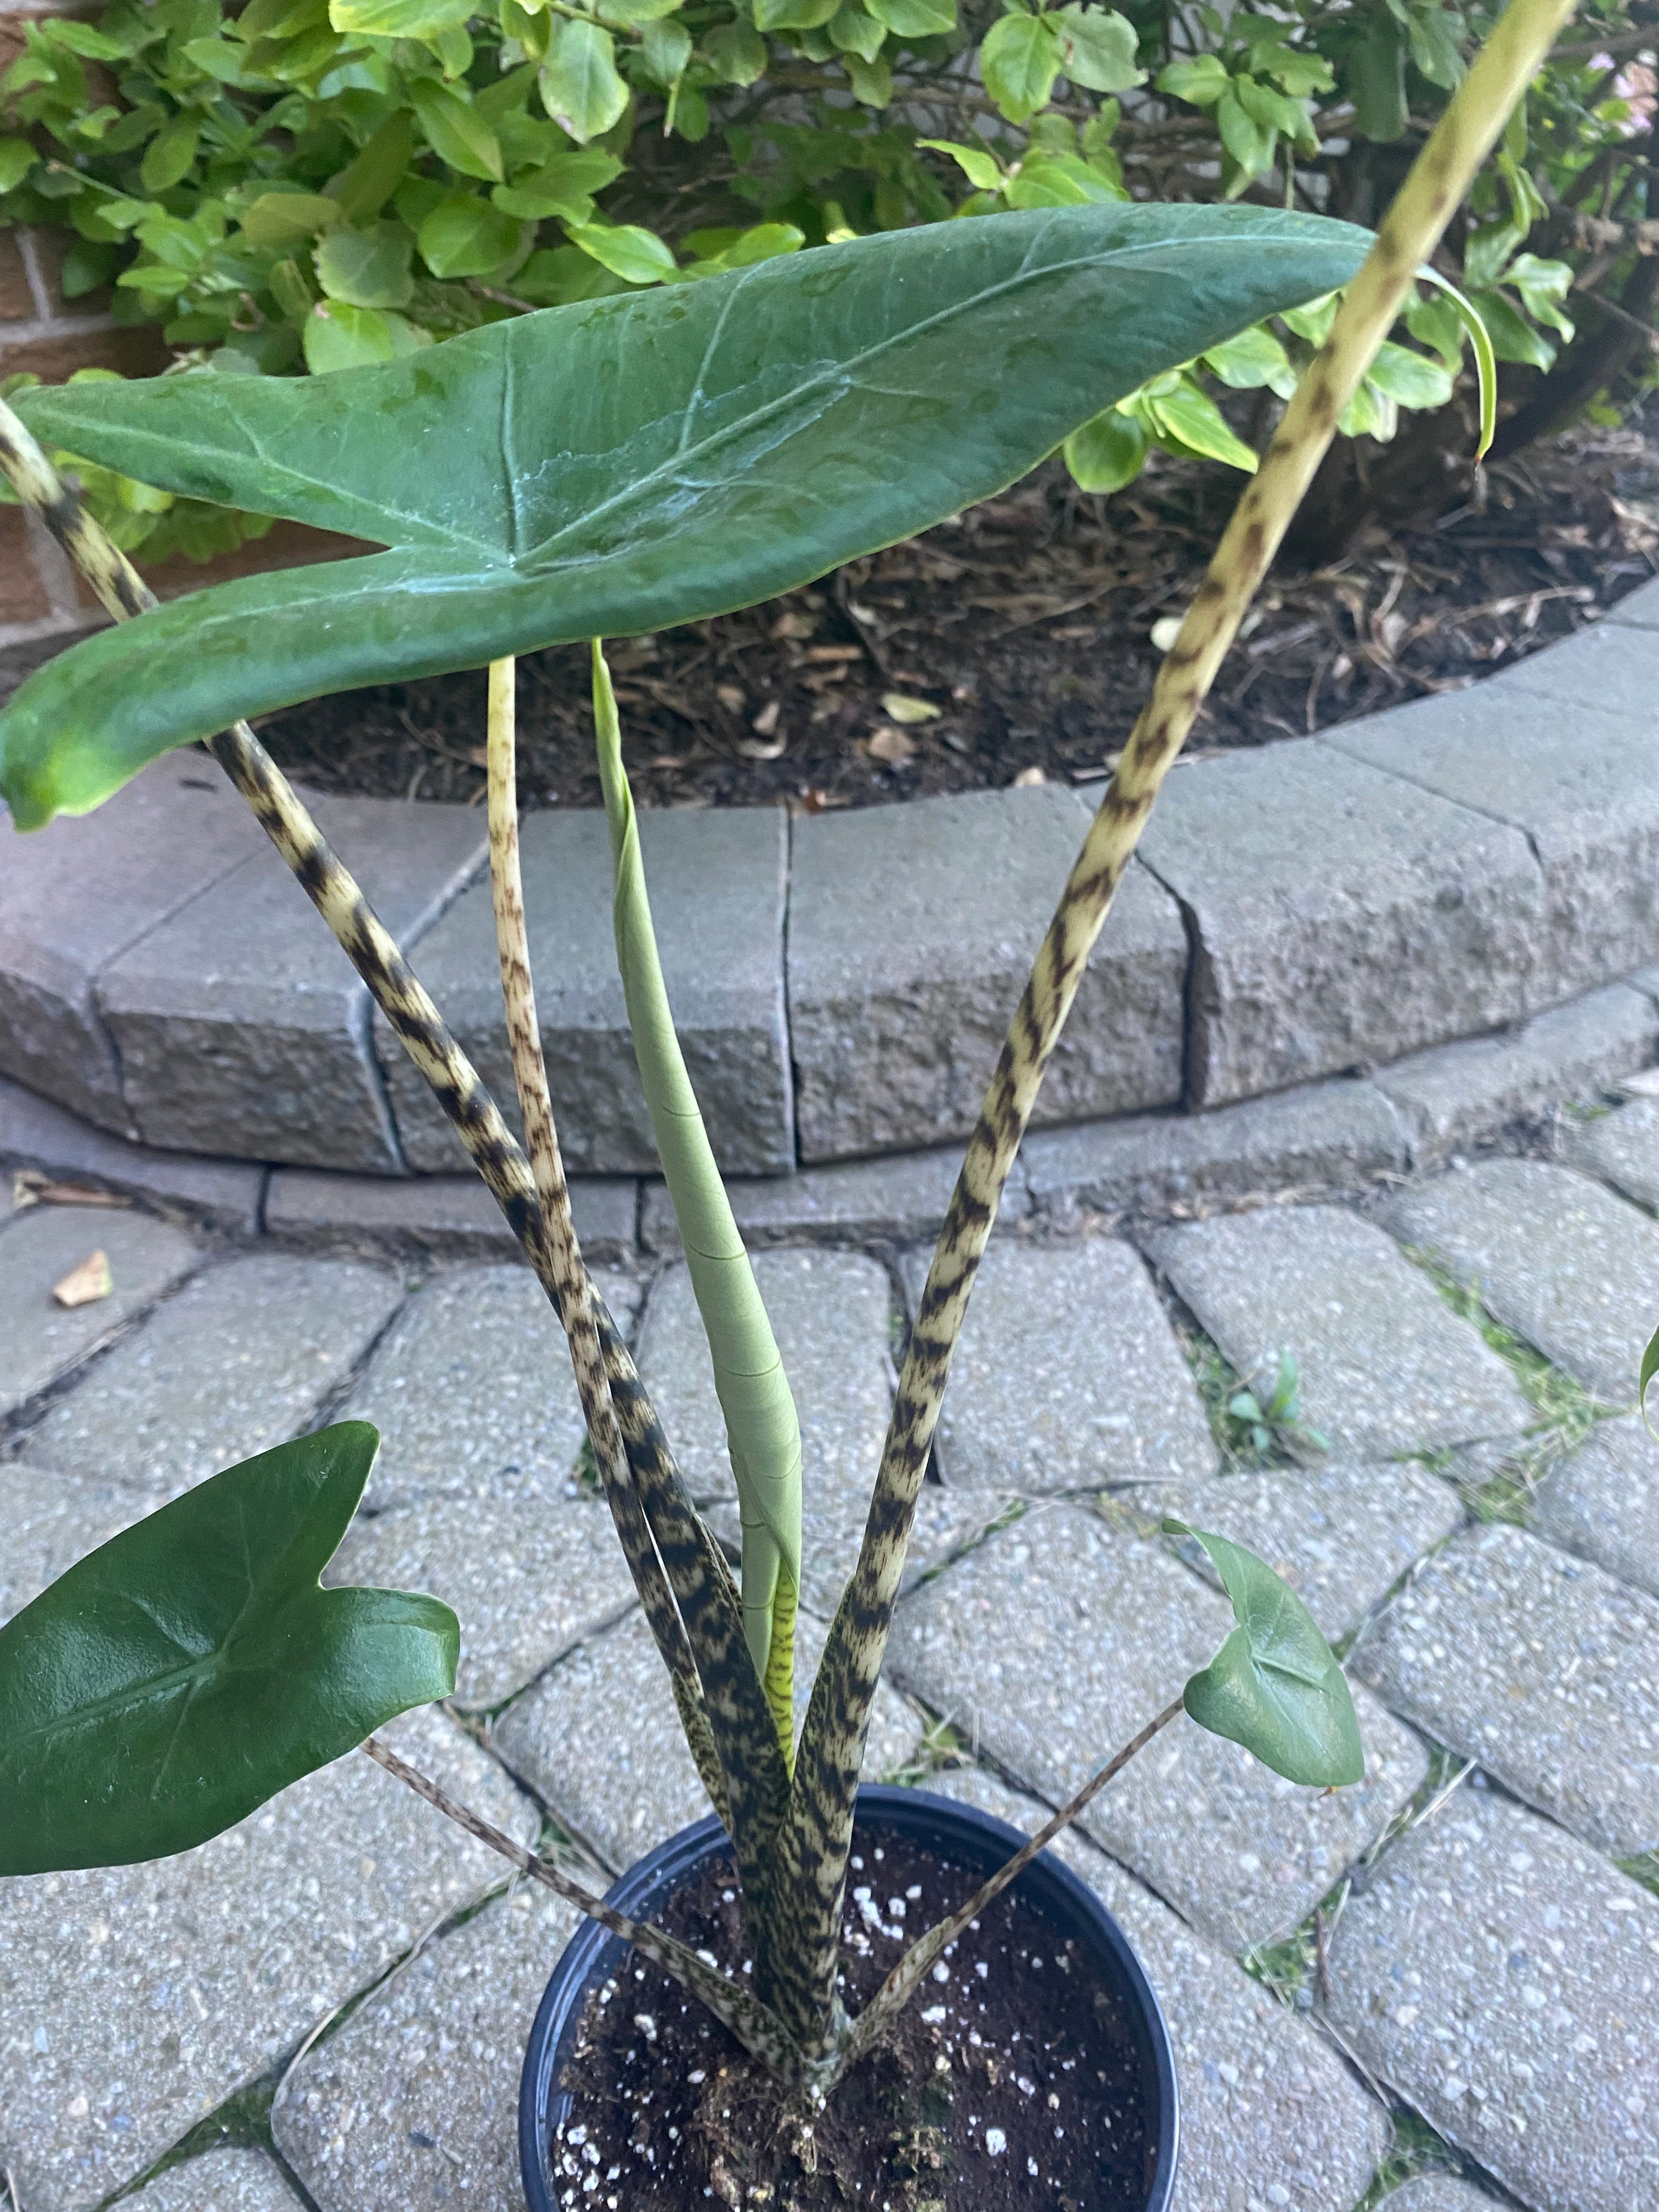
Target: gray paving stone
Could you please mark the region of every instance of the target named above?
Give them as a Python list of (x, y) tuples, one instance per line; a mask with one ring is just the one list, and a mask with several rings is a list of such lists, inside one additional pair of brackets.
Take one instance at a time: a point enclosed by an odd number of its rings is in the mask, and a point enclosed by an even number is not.
[(1437, 1555), (1365, 1631), (1349, 1662), (1390, 1706), (1611, 1856), (1632, 1857), (1659, 1845), (1659, 1601), (1506, 1523), (1468, 1530)]
[(1271, 1379), (1282, 1352), (1298, 1362), (1304, 1417), (1336, 1453), (1375, 1459), (1492, 1435), (1511, 1436), (1529, 1425), (1532, 1413), (1507, 1367), (1471, 1328), (1451, 1314), (1422, 1273), (1409, 1265), (1376, 1227), (1336, 1207), (1266, 1209), (1159, 1232), (1146, 1241), (1152, 1256), (1240, 1375)]
[[(392, 1250), (410, 1255), (474, 1260), (521, 1257), (519, 1247), (479, 1176), (425, 1175), (403, 1179), (279, 1168), (271, 1175), (264, 1207), (264, 1227), (274, 1237), (309, 1249)], [(635, 1252), (638, 1186), (631, 1178), (580, 1177), (571, 1182), (573, 1218), (584, 1255), (592, 1263), (630, 1259)]]
[(1167, 1215), (1262, 1191), (1307, 1193), (1355, 1187), (1382, 1174), (1405, 1170), (1408, 1145), (1399, 1115), (1377, 1089), (1364, 1082), (1335, 1079), (1192, 1115), (1141, 1116), (1036, 1133), (1022, 1148), (1027, 1178), (1037, 1211), (1065, 1221), (1078, 1207), (1113, 1213)]
[(0, 1079), (0, 1160), (10, 1166), (40, 1169), (60, 1178), (141, 1196), (167, 1216), (180, 1215), (245, 1234), (256, 1233), (267, 1172), (259, 1166), (221, 1158), (155, 1151), (100, 1129), (15, 1083)]
[[(544, 1799), (557, 1817), (613, 1870), (622, 1871), (661, 1840), (707, 1814), (710, 1807), (683, 1738), (665, 1668), (642, 1614), (636, 1612), (617, 1628), (583, 1644), (512, 1705), (495, 1724), (492, 1741), (507, 1765)], [(879, 1688), (866, 1746), (865, 1778), (884, 1780), (913, 1761), (920, 1743), (923, 1723), (902, 1697), (884, 1685)], [(797, 1617), (796, 1719), (802, 1722), (825, 1633), (823, 1625), (805, 1613)]]
[[(832, 1613), (857, 1554), (887, 1425), (892, 1387), (889, 1340), (892, 1292), (885, 1269), (860, 1254), (807, 1249), (760, 1253), (754, 1269), (796, 1401), (803, 1442), (803, 1598), (811, 1607)], [(713, 1370), (686, 1270), (679, 1264), (666, 1271), (649, 1294), (638, 1362), (689, 1486), (700, 1504), (735, 1498)]]
[(168, 2170), (128, 2200), (137, 2212), (300, 2212), (300, 2202), (276, 2163), (262, 2150), (228, 2148), (208, 2151)]
[(1659, 1212), (1659, 1099), (1638, 1097), (1613, 1111), (1564, 1125), (1562, 1150), (1568, 1163), (1603, 1179), (1644, 1206)]
[[(1363, 2195), (1386, 2145), (1389, 2126), (1381, 2106), (1366, 2095), (1334, 2051), (1236, 1964), (1199, 1936), (1087, 1841), (1073, 1832), (1050, 1847), (1097, 1893), (1128, 1936), (1158, 1998), (1171, 2037), (1180, 2096), (1182, 2141), (1173, 2212), (1346, 2212)], [(978, 1806), (1030, 1833), (1049, 1812), (976, 1768), (931, 1776), (927, 1790)]]
[[(994, 1536), (902, 1601), (896, 1613), (889, 1665), (890, 1678), (951, 1721), (1014, 1779), (1059, 1804), (1212, 1657), (1233, 1625), (1231, 1607), (1168, 1553), (1073, 1506), (1052, 1505)], [(1413, 1794), (1426, 1770), (1422, 1747), (1360, 1689), (1356, 1698), (1367, 1755), (1366, 1779), (1351, 1790), (1325, 1794), (1289, 1784), (1241, 1750), (1181, 1720), (1100, 1794), (1083, 1819), (1087, 1832), (1143, 1876), (1202, 1932), (1232, 1949), (1264, 1942), (1300, 1922)]]
[(615, 1620), (635, 1602), (635, 1590), (608, 1507), (602, 1499), (536, 1494), (510, 1480), (496, 1495), (488, 1485), (471, 1492), (437, 1495), (361, 1517), (351, 1527), (323, 1580), (431, 1592), (452, 1606), (460, 1620), (461, 1643), (454, 1697), (465, 1709), (498, 1705), (580, 1638)]
[(1618, 1078), (1650, 1061), (1659, 1043), (1659, 1012), (1644, 994), (1621, 984), (1583, 994), (1515, 1030), (1437, 1048), (1377, 1071), (1375, 1085), (1396, 1104), (1413, 1128), (1413, 1164), (1438, 1164), (1460, 1148), (1496, 1134), (1509, 1123), (1539, 1120), (1561, 1103), (1590, 1097)]
[[(1036, 951), (1087, 829), (1088, 808), (1069, 790), (1046, 788), (963, 794), (797, 820), (793, 835), (788, 945), (789, 1001), (802, 1158), (810, 1164), (967, 1136)], [(1187, 941), (1176, 904), (1141, 869), (1132, 866), (1084, 980), (1037, 1104), (1038, 1120), (1059, 1121), (1173, 1103), (1181, 1093)]]
[(1536, 1005), (1533, 945), (1544, 908), (1541, 876), (1523, 836), (1311, 739), (1286, 741), (1188, 766), (1170, 778), (1140, 848), (1149, 865), (1180, 898), (1197, 934), (1187, 1076), (1188, 1103), (1212, 1105), (1385, 1060), (1510, 1020)]
[(214, 764), (179, 753), (155, 763), (93, 814), (60, 820), (26, 836), (0, 818), (0, 1073), (124, 1134), (131, 1128), (113, 1047), (94, 1001), (94, 980), (124, 951), (265, 842), (255, 819)]
[[(788, 826), (781, 810), (757, 809), (652, 811), (641, 816), (641, 842), (666, 982), (686, 1060), (721, 1168), (736, 1175), (784, 1172), (794, 1165), (788, 1043), (784, 1012), (782, 934)], [(551, 1093), (566, 1165), (573, 1173), (654, 1172), (658, 1164), (627, 1024), (612, 938), (611, 864), (603, 812), (592, 809), (534, 813), (523, 823), (522, 857), (531, 952)], [(506, 1045), (489, 884), (480, 881), (422, 940), (418, 970), (514, 1127), (517, 1097)], [(421, 1170), (456, 1171), (465, 1161), (458, 1141), (389, 1029), (376, 1017), (374, 1038), (409, 1164)]]
[[(1243, 1471), (1194, 1482), (1152, 1486), (1121, 1501), (1129, 1510), (1153, 1519), (1167, 1514), (1228, 1537), (1264, 1559), (1301, 1596), (1328, 1640), (1356, 1626), (1419, 1556), (1451, 1534), (1463, 1519), (1462, 1505), (1452, 1487), (1411, 1462), (1351, 1462), (1326, 1463), (1312, 1469)], [(1216, 1579), (1201, 1547), (1183, 1545), (1183, 1553), (1207, 1579)]]
[(1659, 590), (1652, 580), (1630, 592), (1605, 613), (1605, 620), (1634, 628), (1651, 629), (1659, 627)]
[(1623, 1580), (1659, 1596), (1659, 1449), (1638, 1418), (1601, 1422), (1577, 1452), (1556, 1463), (1538, 1486), (1534, 1498), (1534, 1524), (1540, 1535), (1571, 1552), (1594, 1561)]
[[(442, 1273), (411, 1297), (375, 1352), (340, 1416), (372, 1421), (381, 1431), (381, 1448), (364, 1503), (374, 1513), (443, 1497), (493, 1510), (567, 1498), (585, 1433), (567, 1345), (548, 1299), (528, 1269), (498, 1265)], [(634, 1280), (600, 1271), (594, 1279), (624, 1334), (630, 1327), (639, 1295)]]
[[(1135, 1483), (1205, 1475), (1217, 1469), (1218, 1455), (1193, 1377), (1139, 1256), (1127, 1244), (1097, 1237), (1050, 1248), (1004, 1243), (986, 1254), (952, 1364), (936, 1447), (945, 1485), (1036, 1495), (1118, 1482)], [(927, 1255), (908, 1258), (903, 1271), (913, 1311), (927, 1275)]]
[[(97, 996), (119, 1054), (125, 1100), (149, 1143), (308, 1165), (386, 1171), (399, 1165), (368, 1041), (369, 999), (346, 957), (272, 848), (261, 839), (259, 850), (105, 968)], [(319, 797), (310, 802), (317, 819), (406, 952), (484, 863), (487, 830), (475, 808)]]
[[(1628, 686), (1638, 662), (1652, 663), (1652, 647), (1631, 631), (1590, 630), (1464, 692), (1441, 695), (1329, 732), (1319, 742), (1526, 836), (1541, 872), (1544, 898), (1532, 926), (1525, 1005), (1534, 1009), (1616, 979), (1659, 953), (1659, 917), (1653, 887), (1659, 852), (1659, 801), (1650, 774), (1653, 716)], [(1443, 941), (1430, 970), (1437, 987), (1446, 982), (1449, 948)], [(1444, 1033), (1449, 1036), (1488, 1025), (1466, 1023)]]
[(1447, 2174), (1433, 2174), (1411, 2179), (1383, 2201), (1396, 2212), (1492, 2212), (1498, 2200), (1464, 2180)]
[[(503, 1863), (362, 1757), (354, 1755), (289, 1789), (248, 1820), (194, 1852), (137, 1867), (15, 1879), (0, 1889), (0, 1986), (28, 1993), (0, 2020), (0, 2163), (10, 2163), (27, 2212), (83, 2212), (141, 2172), (233, 2091), (279, 2062), (314, 2024), (377, 1977), (434, 1923), (495, 1882)], [(537, 1831), (534, 1814), (489, 1759), (433, 1708), (385, 1731), (404, 1755), (493, 1820), (528, 1841)]]
[(1496, 1793), (1463, 1787), (1431, 1819), (1391, 1847), (1362, 1893), (1352, 1896), (1329, 1940), (1333, 2021), (1370, 2069), (1401, 2090), (1429, 2121), (1529, 2206), (1584, 2212), (1628, 2212), (1651, 2201), (1659, 2150), (1659, 2062), (1650, 2027), (1659, 2003), (1659, 1902), (1575, 1838)]
[[(200, 1263), (200, 1248), (184, 1231), (135, 1211), (44, 1205), (24, 1209), (9, 1226), (0, 1252), (0, 1415), (10, 1413), (77, 1363)], [(112, 1291), (107, 1298), (79, 1307), (63, 1309), (51, 1297), (52, 1287), (99, 1248), (109, 1257)]]
[(578, 1924), (579, 1915), (540, 1888), (526, 1885), (426, 1948), (338, 2033), (301, 2061), (271, 2115), (275, 2138), (323, 2212), (362, 2212), (395, 2206), (404, 2212), (524, 2212), (516, 2139), (519, 2075), (537, 2006), (556, 1960)]
[(1387, 1225), (1407, 1245), (1425, 1250), (1477, 1292), (1493, 1316), (1612, 1406), (1633, 1403), (1640, 1358), (1659, 1315), (1659, 1224), (1601, 1186), (1562, 1167), (1532, 1160), (1494, 1159), (1402, 1193), (1382, 1211)]
[(150, 1510), (154, 1501), (130, 1486), (62, 1474), (15, 1459), (0, 1463), (0, 1528), (5, 1532), (0, 1548), (0, 1624), (29, 1603), (74, 1563)]
[[(777, 1243), (906, 1241), (935, 1235), (942, 1225), (963, 1156), (960, 1144), (921, 1152), (804, 1170), (790, 1176), (732, 1182), (728, 1190), (738, 1226), (751, 1250)], [(674, 1256), (683, 1247), (665, 1186), (655, 1182), (645, 1185), (641, 1219), (641, 1238), (648, 1251)], [(1017, 1160), (1004, 1195), (996, 1226), (1006, 1229), (1030, 1213), (1030, 1197), (1022, 1161)]]
[(353, 1264), (264, 1254), (223, 1261), (200, 1273), (48, 1413), (29, 1437), (26, 1454), (36, 1465), (129, 1484), (160, 1499), (302, 1431), (388, 1321), (402, 1294), (396, 1280), (383, 1272)]

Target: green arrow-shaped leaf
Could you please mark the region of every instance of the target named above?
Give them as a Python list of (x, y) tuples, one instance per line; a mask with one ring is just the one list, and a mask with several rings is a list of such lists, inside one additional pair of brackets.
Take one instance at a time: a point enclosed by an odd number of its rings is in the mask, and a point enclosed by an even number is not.
[(1221, 1536), (1191, 1528), (1179, 1520), (1165, 1519), (1164, 1532), (1193, 1538), (1203, 1547), (1220, 1577), (1238, 1624), (1210, 1664), (1185, 1685), (1184, 1703), (1188, 1715), (1207, 1731), (1242, 1744), (1272, 1770), (1298, 1784), (1330, 1786), (1356, 1783), (1364, 1778), (1364, 1753), (1347, 1680), (1309, 1612), (1288, 1585), (1259, 1558)]
[(27, 679), (0, 717), (0, 787), (22, 828), (97, 805), (155, 755), (250, 715), (350, 686), (449, 672), (570, 640), (635, 634), (747, 605), (913, 533), (1008, 485), (1116, 398), (1265, 316), (1346, 283), (1370, 241), (1350, 225), (1270, 210), (1101, 203), (911, 229), (779, 258), (698, 282), (580, 302), (493, 324), (382, 367), (313, 379), (191, 377), (63, 386), (20, 393), (14, 404), (42, 441), (170, 491), (356, 535), (398, 549), (379, 556), (249, 577), (176, 600), (82, 642)]
[(301, 1777), (344, 1754), (397, 1713), (449, 1694), (459, 1640), (454, 1613), (431, 1596), (359, 1588), (322, 1590), (318, 1579), (351, 1520), (380, 1443), (374, 1428), (350, 1421), (283, 1445), (211, 1478), (92, 1552), (0, 1630), (0, 1875), (135, 1863), (190, 1849), (226, 1829)]

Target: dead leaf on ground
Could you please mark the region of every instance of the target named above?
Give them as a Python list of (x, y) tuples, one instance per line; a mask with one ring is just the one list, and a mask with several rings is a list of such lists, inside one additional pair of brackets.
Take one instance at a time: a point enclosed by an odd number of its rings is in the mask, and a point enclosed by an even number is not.
[(890, 691), (883, 695), (881, 703), (884, 710), (895, 723), (914, 725), (937, 719), (942, 711), (939, 707), (922, 698), (895, 691)]
[(94, 1251), (53, 1286), (52, 1295), (58, 1305), (71, 1310), (109, 1297), (112, 1291), (112, 1279), (107, 1255), (101, 1248)]
[(1634, 1097), (1659, 1097), (1659, 1067), (1643, 1069), (1621, 1079), (1618, 1087), (1625, 1092)]
[(25, 1170), (14, 1173), (12, 1199), (14, 1206), (20, 1210), (38, 1203), (71, 1205), (129, 1210), (134, 1202), (130, 1195), (112, 1193), (94, 1186), (60, 1182), (39, 1170)]
[(1031, 787), (1042, 785), (1048, 781), (1042, 766), (1034, 763), (1020, 770), (1012, 780), (1012, 787), (1018, 788)]
[(886, 764), (895, 766), (903, 765), (914, 757), (917, 749), (915, 742), (901, 730), (888, 724), (877, 726), (866, 742), (866, 750), (872, 757)]

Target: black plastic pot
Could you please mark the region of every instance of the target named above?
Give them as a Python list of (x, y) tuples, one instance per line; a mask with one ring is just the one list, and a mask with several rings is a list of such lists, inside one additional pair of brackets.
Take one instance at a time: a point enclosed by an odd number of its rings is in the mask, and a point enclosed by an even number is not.
[[(1087, 1952), (1099, 1975), (1119, 1995), (1139, 2051), (1149, 2100), (1149, 2128), (1157, 2152), (1154, 2179), (1143, 2212), (1166, 2212), (1172, 2198), (1178, 2150), (1177, 2090), (1168, 2033), (1155, 1996), (1125, 1935), (1093, 1893), (1060, 1861), (1046, 1852), (1021, 1874), (1014, 1887)], [(557, 2087), (590, 1989), (622, 1971), (628, 1948), (591, 1920), (585, 1922), (558, 1961), (534, 2021), (521, 2080), (519, 2120), (521, 2172), (530, 2212), (558, 2212), (548, 2153), (554, 2131), (568, 2112), (570, 2099)], [(896, 1834), (985, 1876), (997, 1870), (1026, 1840), (1015, 1829), (979, 1810), (921, 1790), (867, 1784), (859, 1790), (859, 1818), (868, 1829)], [(705, 1859), (726, 1844), (725, 1832), (713, 1815), (675, 1836), (637, 1863), (611, 1887), (606, 1901), (635, 1919), (653, 1918)]]

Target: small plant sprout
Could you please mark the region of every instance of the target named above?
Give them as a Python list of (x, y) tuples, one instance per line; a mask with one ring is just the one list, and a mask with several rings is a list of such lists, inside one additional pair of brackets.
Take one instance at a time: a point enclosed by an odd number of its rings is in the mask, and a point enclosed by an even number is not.
[(1258, 1376), (1265, 1370), (1273, 1376), (1269, 1388), (1258, 1382), (1240, 1389), (1229, 1398), (1225, 1409), (1230, 1420), (1242, 1426), (1251, 1449), (1258, 1457), (1266, 1455), (1277, 1442), (1322, 1453), (1329, 1447), (1324, 1436), (1304, 1421), (1301, 1409), (1299, 1364), (1292, 1353), (1283, 1351), (1266, 1355), (1256, 1368)]
[[(34, 391), (0, 410), (0, 465), (118, 619), (28, 678), (0, 717), (0, 785), (21, 828), (94, 807), (167, 749), (204, 739), (312, 899), (436, 1096), (521, 1245), (568, 1340), (592, 1460), (700, 1773), (732, 1844), (750, 1968), (740, 1975), (613, 1910), (413, 1770), (373, 1733), (393, 1715), (451, 1692), (459, 1629), (447, 1607), (422, 1595), (319, 1586), (368, 1477), (376, 1436), (346, 1422), (224, 1471), (100, 1547), (0, 1630), (0, 1874), (123, 1863), (186, 1850), (356, 1746), (457, 1822), (676, 1976), (789, 2093), (822, 2105), (941, 1958), (964, 1915), (924, 1929), (855, 2018), (838, 1992), (842, 1910), (864, 1744), (950, 1365), (1006, 1182), (1086, 963), (1160, 787), (1305, 488), (1431, 251), (1568, 12), (1562, 0), (1511, 0), (1373, 240), (1346, 225), (1273, 210), (1088, 203), (850, 240), (671, 286), (498, 321), (380, 366), (298, 380), (201, 374)], [(802, 1540), (800, 1441), (793, 1402), (679, 1049), (664, 987), (610, 678), (599, 642), (747, 605), (933, 523), (1021, 476), (1103, 410), (1261, 319), (1340, 290), (1342, 301), (1160, 670), (1052, 918), (991, 1080), (920, 1299), (855, 1564), (795, 1734), (792, 1693)], [(742, 1511), (741, 1585), (690, 1497), (654, 1408), (580, 1251), (543, 1065), (518, 864), (512, 707), (515, 654), (592, 639), (594, 717), (613, 865), (613, 926), (637, 1062), (709, 1347)], [(489, 834), (501, 979), (526, 1143), (520, 1146), (419, 981), (245, 720), (320, 691), (489, 665)], [(1185, 1714), (1301, 1784), (1349, 1784), (1364, 1765), (1347, 1683), (1304, 1606), (1267, 1566), (1223, 1536), (1176, 1528), (1208, 1553), (1236, 1620), (1221, 1649), (963, 1908), (981, 1911), (1139, 1749)], [(176, 494), (354, 532), (386, 549), (360, 559), (243, 579), (160, 606), (46, 460), (36, 436)], [(1292, 1364), (1243, 1417), (1270, 1436), (1302, 1436)]]

